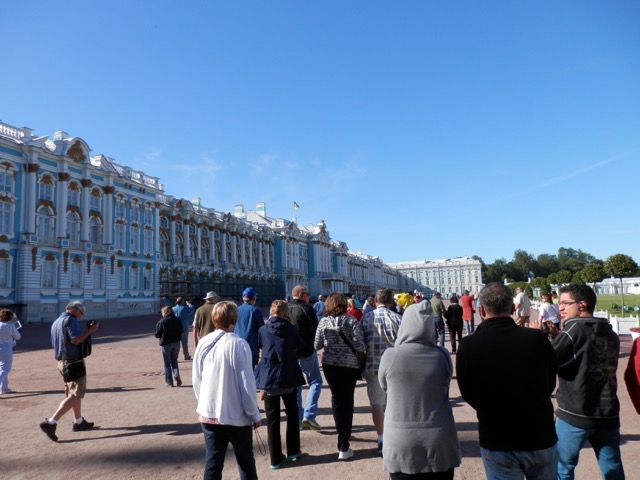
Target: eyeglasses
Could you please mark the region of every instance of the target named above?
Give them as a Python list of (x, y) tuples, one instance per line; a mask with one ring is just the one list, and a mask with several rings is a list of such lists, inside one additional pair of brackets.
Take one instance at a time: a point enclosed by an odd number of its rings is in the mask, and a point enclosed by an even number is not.
[(559, 301), (559, 305), (564, 306), (569, 306), (578, 303), (577, 301), (569, 302), (565, 301), (561, 301), (560, 303)]

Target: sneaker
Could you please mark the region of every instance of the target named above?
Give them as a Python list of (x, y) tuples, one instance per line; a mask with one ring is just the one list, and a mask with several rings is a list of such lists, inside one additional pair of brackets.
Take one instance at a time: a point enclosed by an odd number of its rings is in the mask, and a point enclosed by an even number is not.
[(192, 357), (190, 356), (185, 356), (184, 359), (186, 361), (192, 360)]
[(57, 424), (51, 424), (46, 420), (42, 422), (39, 425), (42, 431), (46, 434), (48, 438), (57, 443), (58, 439), (58, 438), (55, 433), (56, 432)]
[(16, 393), (13, 390), (9, 389), (7, 389), (7, 390), (0, 393), (5, 394), (9, 394)]
[(302, 422), (302, 427), (305, 427), (310, 429), (316, 431), (322, 430), (322, 427), (318, 424), (316, 420), (311, 418), (304, 418)]
[(94, 422), (87, 422), (84, 418), (80, 424), (73, 422), (73, 428), (72, 428), (74, 432), (91, 430), (94, 426)]
[(286, 458), (287, 461), (295, 461), (305, 455), (303, 454), (305, 453), (300, 452), (292, 455), (288, 455)]
[(280, 469), (282, 465), (287, 459), (286, 457), (283, 457), (279, 463), (275, 464), (270, 466), (271, 469), (275, 470)]
[(346, 450), (348, 451), (339, 451), (338, 459), (341, 460), (346, 460), (354, 456), (354, 451), (351, 449)]
[(177, 387), (180, 387), (182, 385), (182, 381), (180, 377), (181, 376), (176, 376), (175, 379)]

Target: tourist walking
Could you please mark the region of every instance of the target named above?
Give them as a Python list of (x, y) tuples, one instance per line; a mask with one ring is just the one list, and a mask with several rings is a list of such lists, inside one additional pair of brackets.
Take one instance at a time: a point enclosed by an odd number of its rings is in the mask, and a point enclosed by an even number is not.
[(248, 287), (242, 293), (243, 304), (238, 307), (238, 318), (235, 326), (234, 333), (247, 341), (252, 351), (252, 362), (254, 367), (257, 365), (259, 352), (258, 343), (258, 331), (264, 325), (264, 321), (262, 313), (260, 309), (256, 307), (257, 299), (257, 293), (254, 288)]
[(246, 341), (233, 333), (235, 323), (237, 319), (237, 306), (231, 301), (223, 301), (215, 304), (212, 313), (212, 320), (215, 330), (201, 339), (195, 351), (192, 373), (192, 383), (197, 402), (198, 421), (204, 434), (205, 452), (204, 480), (221, 480), (228, 443), (232, 444), (238, 467), (239, 475), (242, 480), (257, 480), (257, 476), (252, 441), (252, 430), (261, 427), (261, 417), (257, 404), (255, 379), (253, 374), (251, 349)]
[[(285, 460), (294, 460), (302, 456), (300, 448), (300, 435), (297, 400), (297, 388), (306, 382), (297, 361), (296, 350), (302, 346), (303, 342), (297, 329), (288, 320), (288, 304), (282, 300), (275, 300), (270, 307), (269, 320), (259, 329), (258, 344), (262, 354), (255, 371), (256, 387), (263, 391), (266, 417), (267, 421), (268, 443), (272, 469), (279, 469)], [(284, 406), (286, 417), (286, 438), (287, 456), (283, 455), (280, 428), (281, 399)]]
[(459, 299), (459, 303), (463, 310), (463, 319), (465, 328), (468, 335), (473, 334), (475, 329), (474, 320), (475, 309), (474, 306), (474, 298), (470, 295), (468, 290), (464, 290), (463, 295)]
[(378, 376), (381, 387), (388, 393), (384, 424), (385, 438), (383, 449), (384, 467), (393, 479), (435, 479), (450, 480), (454, 478), (454, 468), (460, 465), (459, 447), (455, 423), (449, 399), (449, 387), (453, 374), (453, 367), (449, 353), (434, 342), (436, 328), (431, 315), (431, 305), (425, 300), (417, 304), (409, 306), (404, 313), (394, 346), (385, 350), (380, 363)]
[(12, 369), (13, 361), (13, 352), (16, 341), (20, 339), (21, 335), (18, 331), (15, 320), (16, 320), (15, 314), (10, 309), (2, 309), (0, 312), (0, 394), (4, 394), (13, 393), (9, 387), (8, 376)]
[(456, 353), (458, 344), (462, 339), (462, 334), (464, 322), (463, 319), (463, 312), (462, 308), (459, 304), (457, 295), (453, 294), (450, 299), (450, 305), (444, 313), (450, 336), (450, 340), (452, 349), (452, 353)]
[(192, 304), (187, 299), (186, 301), (181, 297), (176, 298), (176, 304), (173, 308), (174, 314), (180, 319), (182, 326), (181, 345), (184, 360), (191, 360), (191, 357), (189, 353), (189, 346), (188, 342), (189, 332), (191, 326), (190, 317), (195, 310)]
[(159, 343), (163, 359), (164, 367), (165, 382), (167, 387), (174, 387), (174, 378), (176, 383), (179, 388), (182, 384), (179, 370), (178, 359), (182, 334), (182, 325), (181, 321), (175, 314), (170, 306), (165, 306), (160, 310), (163, 316), (160, 321), (156, 324), (155, 337), (159, 339)]
[(365, 352), (362, 330), (360, 324), (356, 319), (346, 314), (347, 306), (347, 299), (343, 294), (334, 292), (329, 295), (325, 302), (325, 309), (324, 316), (319, 323), (317, 330), (314, 344), (316, 350), (323, 350), (322, 361), (324, 374), (331, 391), (331, 397), (332, 411), (338, 435), (338, 460), (346, 460), (353, 457), (354, 453), (350, 446), (354, 408), (354, 396), (356, 383), (360, 375), (360, 364), (357, 352)]
[(490, 283), (480, 291), (480, 311), (483, 321), (473, 335), (465, 337), (460, 343), (457, 355), (456, 367), (457, 379), (462, 397), (477, 413), (480, 449), (487, 480), (521, 479), (550, 480), (556, 478), (557, 466), (556, 435), (551, 397), (556, 384), (556, 364), (553, 349), (545, 334), (538, 330), (518, 327), (511, 316), (514, 311), (513, 297), (510, 288), (500, 283)]

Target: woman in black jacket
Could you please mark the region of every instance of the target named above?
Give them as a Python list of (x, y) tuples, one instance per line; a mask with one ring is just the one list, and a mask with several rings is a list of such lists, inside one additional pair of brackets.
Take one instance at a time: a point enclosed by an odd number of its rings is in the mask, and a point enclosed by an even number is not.
[[(256, 384), (257, 388), (264, 391), (264, 401), (267, 420), (268, 442), (272, 469), (279, 469), (285, 460), (295, 460), (301, 456), (299, 422), (297, 400), (297, 387), (305, 383), (303, 375), (297, 361), (296, 350), (302, 346), (303, 342), (297, 328), (288, 321), (288, 308), (286, 302), (276, 299), (272, 304), (270, 310), (270, 319), (259, 329), (258, 336), (259, 347), (262, 352), (261, 359), (255, 370)], [(281, 397), (284, 404), (287, 420), (286, 435), (287, 457), (282, 452), (282, 446), (280, 432), (280, 401)]]
[(174, 313), (170, 306), (166, 306), (161, 309), (163, 317), (156, 325), (155, 337), (158, 338), (164, 362), (164, 369), (166, 386), (173, 387), (173, 381), (174, 377), (178, 387), (182, 386), (178, 364), (178, 357), (182, 332), (182, 325), (181, 321)]

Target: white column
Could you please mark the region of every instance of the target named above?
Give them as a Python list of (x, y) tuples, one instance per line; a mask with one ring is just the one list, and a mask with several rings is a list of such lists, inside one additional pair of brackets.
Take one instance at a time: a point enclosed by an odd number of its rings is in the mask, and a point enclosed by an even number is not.
[(176, 235), (175, 220), (173, 216), (171, 216), (169, 220), (169, 230), (170, 252), (170, 258), (174, 260), (176, 253)]
[(39, 168), (39, 164), (37, 162), (37, 156), (35, 152), (29, 152), (30, 159), (30, 163), (27, 164), (27, 172), (26, 186), (27, 192), (25, 209), (26, 213), (25, 218), (25, 233), (36, 233), (36, 212), (35, 212), (38, 189), (37, 178), (37, 172)]
[(202, 239), (202, 230), (200, 226), (196, 225), (196, 234), (197, 248), (197, 252), (194, 252), (197, 256), (196, 260), (199, 261), (202, 259), (202, 247), (201, 243)]
[(57, 196), (56, 209), (57, 213), (56, 230), (56, 238), (66, 238), (66, 226), (67, 194), (67, 183), (69, 178), (69, 174), (65, 172), (58, 173), (57, 188)]
[(104, 214), (103, 237), (103, 242), (106, 244), (113, 244), (113, 198), (114, 186), (106, 186), (103, 188), (104, 196)]
[(82, 183), (82, 219), (80, 241), (89, 241), (89, 225), (90, 203), (90, 197), (92, 181), (89, 179), (83, 179), (81, 183)]

